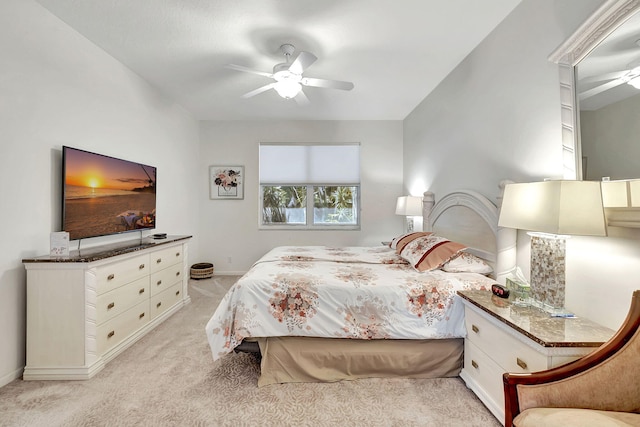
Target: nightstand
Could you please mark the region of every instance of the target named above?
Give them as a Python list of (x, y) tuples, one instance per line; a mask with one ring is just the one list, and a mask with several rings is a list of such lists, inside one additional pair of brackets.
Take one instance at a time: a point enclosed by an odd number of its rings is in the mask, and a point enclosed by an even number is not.
[(457, 291), (465, 307), (465, 324), (467, 331), (464, 352), (464, 366), (460, 375), (467, 385), (500, 421), (504, 423), (504, 400), (502, 378), (503, 373), (510, 372), (524, 373), (544, 370), (564, 364), (588, 354), (608, 340), (616, 332), (583, 318), (554, 318), (537, 308), (514, 306), (510, 299), (498, 298), (489, 291)]

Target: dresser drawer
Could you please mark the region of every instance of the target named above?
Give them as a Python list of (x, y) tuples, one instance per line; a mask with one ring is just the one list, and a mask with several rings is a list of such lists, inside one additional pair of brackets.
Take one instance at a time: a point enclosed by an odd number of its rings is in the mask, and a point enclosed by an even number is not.
[(101, 325), (97, 327), (97, 342), (99, 354), (103, 354), (149, 322), (151, 316), (149, 314), (149, 300), (142, 302)]
[(154, 296), (167, 289), (179, 281), (182, 282), (183, 266), (182, 264), (175, 264), (152, 274), (150, 280), (151, 291), (149, 295)]
[(184, 247), (180, 246), (173, 247), (153, 252), (150, 255), (151, 269), (151, 273), (156, 272), (168, 267), (171, 265), (178, 263), (182, 263), (183, 257), (183, 248)]
[(475, 345), (504, 369), (500, 375), (505, 372), (525, 373), (548, 369), (548, 360), (546, 356), (494, 325), (489, 320), (482, 317), (477, 313), (468, 308), (465, 311), (465, 322), (467, 330), (467, 339)]
[(177, 303), (182, 300), (182, 282), (181, 282), (174, 285), (160, 293), (152, 297), (150, 301), (150, 305), (151, 319), (153, 319)]
[(487, 354), (483, 352), (469, 340), (465, 340), (464, 357), (464, 370), (475, 382), (478, 387), (482, 388), (485, 394), (500, 407), (504, 407), (504, 396), (502, 376), (505, 371), (490, 358)]
[(124, 312), (135, 305), (148, 300), (150, 295), (149, 288), (149, 277), (144, 277), (135, 281), (98, 296), (96, 305), (97, 317), (97, 323), (101, 324), (111, 319)]
[(141, 255), (136, 257), (124, 260), (116, 263), (108, 264), (96, 267), (97, 285), (97, 293), (100, 294), (104, 293), (143, 277), (149, 274), (149, 255)]

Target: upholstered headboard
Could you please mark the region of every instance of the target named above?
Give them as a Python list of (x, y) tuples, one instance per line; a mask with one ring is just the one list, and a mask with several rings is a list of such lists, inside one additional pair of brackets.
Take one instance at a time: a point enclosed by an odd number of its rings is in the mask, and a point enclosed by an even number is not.
[[(432, 231), (451, 240), (468, 245), (470, 252), (482, 257), (492, 264), (496, 273), (496, 280), (504, 285), (506, 276), (516, 267), (516, 230), (498, 227), (499, 208), (487, 198), (478, 192), (471, 190), (458, 190), (444, 196), (436, 202), (434, 193), (425, 191), (423, 199), (423, 227), (425, 231)], [(503, 181), (499, 184), (502, 192), (507, 181)]]

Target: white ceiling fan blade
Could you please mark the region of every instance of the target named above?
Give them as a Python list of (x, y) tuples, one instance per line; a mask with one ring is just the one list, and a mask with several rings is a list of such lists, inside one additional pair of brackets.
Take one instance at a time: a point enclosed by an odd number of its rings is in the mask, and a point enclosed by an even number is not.
[(613, 88), (625, 83), (624, 79), (616, 79), (611, 81), (582, 92), (578, 96), (579, 100), (585, 100), (605, 91)]
[(259, 94), (268, 90), (274, 87), (275, 87), (275, 82), (258, 88), (243, 95), (242, 94), (242, 98), (249, 98)]
[(300, 81), (302, 85), (307, 86), (336, 89), (345, 90), (350, 90), (354, 88), (354, 84), (351, 82), (332, 80), (321, 79), (313, 78), (304, 78)]
[(225, 66), (225, 67), (233, 70), (245, 72), (259, 75), (271, 78), (273, 77), (273, 74), (271, 73), (254, 70), (243, 66), (233, 64), (229, 64)]
[(311, 102), (309, 100), (302, 90), (300, 90), (297, 95), (293, 98), (296, 102), (297, 104), (301, 106), (307, 105)]
[(630, 71), (628, 70), (624, 70), (620, 71), (612, 72), (609, 73), (591, 76), (589, 76), (579, 79), (578, 84), (579, 85), (594, 83), (611, 80), (620, 78), (624, 75)]
[(289, 70), (292, 73), (300, 75), (310, 66), (317, 60), (316, 56), (310, 53), (305, 51), (301, 51), (295, 59), (290, 65)]

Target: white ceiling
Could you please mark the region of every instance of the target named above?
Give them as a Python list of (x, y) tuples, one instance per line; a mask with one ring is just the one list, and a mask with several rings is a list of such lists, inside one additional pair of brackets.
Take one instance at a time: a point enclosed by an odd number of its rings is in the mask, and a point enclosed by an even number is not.
[[(120, 0), (36, 0), (55, 15), (183, 106), (200, 120), (251, 120), (274, 119), (313, 120), (403, 120), (522, 0)], [(227, 69), (224, 65), (235, 64), (267, 72), (277, 63), (284, 61), (278, 47), (285, 42), (317, 55), (318, 59), (303, 76), (354, 82), (355, 88), (350, 91), (304, 87), (311, 104), (299, 107), (294, 101), (280, 98), (273, 89), (246, 100), (240, 96), (271, 81), (266, 77)]]

